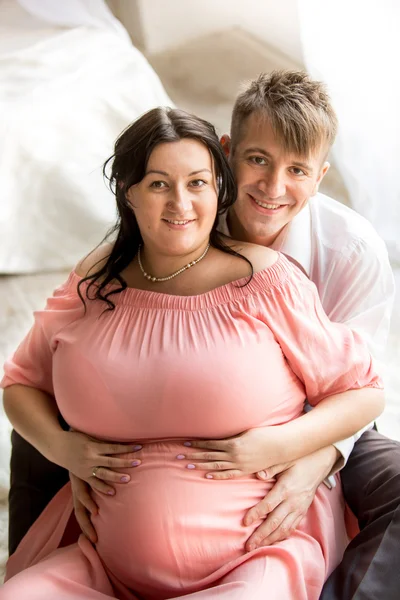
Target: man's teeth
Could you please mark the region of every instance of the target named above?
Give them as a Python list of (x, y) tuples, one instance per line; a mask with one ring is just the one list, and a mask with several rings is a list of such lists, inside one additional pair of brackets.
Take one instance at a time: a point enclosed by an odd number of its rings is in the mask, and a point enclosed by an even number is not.
[(254, 198), (254, 200), (256, 203), (258, 205), (264, 208), (269, 209), (275, 210), (281, 207), (281, 205), (275, 205), (264, 203), (261, 202)]
[(190, 222), (189, 220), (183, 221), (174, 220), (164, 219), (168, 222), (177, 225), (184, 225)]

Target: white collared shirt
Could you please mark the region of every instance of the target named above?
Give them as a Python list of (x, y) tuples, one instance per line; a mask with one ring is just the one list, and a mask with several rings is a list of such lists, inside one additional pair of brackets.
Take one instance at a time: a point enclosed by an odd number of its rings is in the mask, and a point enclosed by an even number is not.
[[(368, 221), (356, 212), (325, 195), (318, 192), (309, 202), (281, 232), (271, 247), (275, 250), (282, 252), (297, 263), (317, 287), (324, 310), (332, 321), (345, 323), (363, 335), (373, 356), (378, 359), (383, 359), (390, 323), (395, 291), (393, 274), (391, 269), (385, 244)], [(344, 458), (335, 467), (335, 471), (344, 466), (356, 442), (368, 426), (352, 437), (334, 444)], [(226, 235), (230, 235), (225, 214), (220, 219), (219, 230)]]

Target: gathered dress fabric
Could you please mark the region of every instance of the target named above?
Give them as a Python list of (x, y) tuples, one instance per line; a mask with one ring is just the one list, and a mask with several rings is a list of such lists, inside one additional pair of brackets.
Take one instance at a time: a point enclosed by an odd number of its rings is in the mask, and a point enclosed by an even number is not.
[(196, 296), (177, 296), (129, 288), (112, 296), (116, 308), (104, 313), (105, 303), (88, 300), (86, 313), (76, 291), (80, 279), (74, 272), (49, 300), (45, 309), (36, 313), (33, 327), (6, 365), (2, 387), (18, 383), (38, 388), (54, 396), (63, 417), (73, 429), (103, 440), (143, 443), (140, 466), (129, 471), (131, 478), (128, 484), (118, 484), (114, 498), (93, 492), (100, 511), (92, 517), (99, 543), (91, 544), (83, 534), (74, 545), (59, 547), (73, 511), (70, 484), (64, 487), (36, 521), (8, 562), (6, 583), (0, 591), (0, 600), (73, 600), (78, 599), (163, 600), (179, 598), (197, 600), (317, 600), (327, 577), (340, 561), (348, 540), (344, 520), (344, 506), (339, 477), (335, 489), (320, 486), (310, 509), (295, 532), (287, 540), (246, 553), (245, 542), (260, 523), (243, 526), (244, 513), (264, 497), (275, 481), (260, 481), (254, 475), (228, 480), (208, 480), (203, 470), (186, 468), (187, 462), (175, 458), (185, 450), (184, 440), (225, 438), (255, 427), (280, 425), (301, 416), (306, 396), (313, 406), (328, 395), (366, 386), (383, 387), (368, 351), (358, 334), (339, 324), (331, 323), (323, 312), (315, 286), (280, 253), (276, 262), (264, 271)]

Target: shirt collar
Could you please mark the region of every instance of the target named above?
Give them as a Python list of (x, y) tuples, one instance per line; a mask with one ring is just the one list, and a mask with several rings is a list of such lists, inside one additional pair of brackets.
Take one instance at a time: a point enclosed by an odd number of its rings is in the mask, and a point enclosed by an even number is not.
[(309, 278), (311, 274), (312, 256), (312, 242), (311, 219), (311, 214), (310, 203), (312, 198), (308, 203), (280, 233), (274, 243), (271, 247), (275, 250), (279, 251), (292, 258), (304, 271)]
[[(311, 225), (311, 216), (310, 203), (313, 199), (310, 199), (306, 206), (299, 212), (289, 224), (285, 226), (271, 246), (271, 248), (284, 254), (289, 257), (302, 268), (309, 278), (311, 271), (311, 256), (312, 248)], [(227, 211), (219, 218), (218, 230), (225, 235), (230, 236), (227, 220)]]

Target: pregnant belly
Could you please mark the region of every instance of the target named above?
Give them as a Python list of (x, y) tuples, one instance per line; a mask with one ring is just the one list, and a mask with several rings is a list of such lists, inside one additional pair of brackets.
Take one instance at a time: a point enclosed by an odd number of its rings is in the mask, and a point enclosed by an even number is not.
[(141, 452), (142, 465), (131, 471), (131, 482), (117, 486), (117, 492), (114, 497), (96, 496), (100, 512), (93, 519), (98, 535), (97, 550), (106, 567), (127, 586), (143, 594), (158, 590), (176, 592), (193, 588), (220, 568), (244, 554), (244, 544), (256, 526), (244, 527), (242, 521), (246, 510), (263, 498), (270, 485), (251, 477), (225, 481), (207, 480), (203, 471), (185, 469), (186, 461), (180, 461), (175, 458), (182, 450), (182, 444), (164, 442), (147, 444)]

